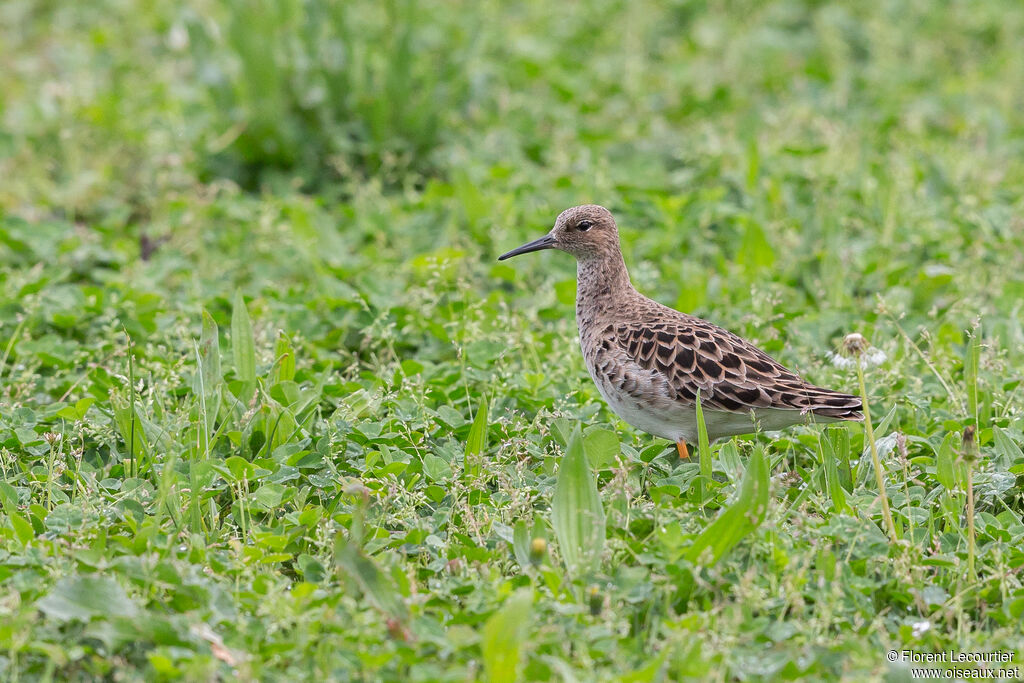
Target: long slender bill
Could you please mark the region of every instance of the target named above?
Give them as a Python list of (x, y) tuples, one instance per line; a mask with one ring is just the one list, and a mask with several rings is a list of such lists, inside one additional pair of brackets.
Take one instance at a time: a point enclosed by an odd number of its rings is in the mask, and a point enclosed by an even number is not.
[(548, 249), (552, 248), (557, 240), (552, 235), (548, 234), (538, 239), (525, 244), (502, 255), (497, 259), (500, 261), (519, 255), (531, 252)]

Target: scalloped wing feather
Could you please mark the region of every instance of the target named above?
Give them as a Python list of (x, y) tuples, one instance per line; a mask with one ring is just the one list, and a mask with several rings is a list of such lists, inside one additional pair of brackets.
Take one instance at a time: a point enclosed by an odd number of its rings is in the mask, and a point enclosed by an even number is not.
[[(699, 389), (704, 409), (743, 413), (752, 409), (796, 411), (834, 420), (862, 420), (861, 401), (858, 397), (812, 385), (784, 367), (757, 347), (730, 332), (698, 318), (665, 308), (678, 320), (666, 320), (663, 311), (657, 321), (641, 321), (610, 325), (605, 328), (601, 350), (606, 354), (616, 351), (625, 355), (638, 366), (663, 378), (666, 384), (660, 389), (677, 402), (692, 405)], [(630, 393), (636, 378), (624, 377), (620, 390)]]

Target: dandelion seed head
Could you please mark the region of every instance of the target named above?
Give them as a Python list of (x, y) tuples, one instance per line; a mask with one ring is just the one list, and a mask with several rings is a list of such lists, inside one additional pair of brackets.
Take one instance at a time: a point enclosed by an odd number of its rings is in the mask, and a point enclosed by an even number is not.
[(851, 333), (846, 336), (842, 342), (842, 346), (846, 353), (857, 356), (862, 354), (869, 346), (868, 342), (864, 336), (858, 333)]
[(827, 356), (832, 364), (839, 369), (846, 369), (855, 368), (859, 361), (861, 368), (866, 368), (880, 365), (887, 360), (887, 355), (880, 349), (870, 345), (864, 336), (858, 333), (851, 333), (844, 338), (841, 347), (842, 353), (828, 352)]

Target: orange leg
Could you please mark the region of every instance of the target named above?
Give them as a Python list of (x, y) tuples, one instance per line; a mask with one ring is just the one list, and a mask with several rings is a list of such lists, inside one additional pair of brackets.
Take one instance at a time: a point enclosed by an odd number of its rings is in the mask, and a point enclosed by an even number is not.
[(679, 455), (681, 459), (689, 459), (689, 454), (687, 446), (684, 441), (680, 440), (676, 444)]

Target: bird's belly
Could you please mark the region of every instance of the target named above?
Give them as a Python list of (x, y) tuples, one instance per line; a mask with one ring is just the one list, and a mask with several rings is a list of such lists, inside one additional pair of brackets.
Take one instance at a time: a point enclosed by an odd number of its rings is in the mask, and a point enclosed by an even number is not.
[[(698, 438), (696, 407), (670, 398), (660, 391), (656, 383), (651, 384), (644, 393), (628, 393), (612, 385), (600, 374), (592, 373), (596, 386), (609, 407), (628, 424), (647, 433), (676, 442), (696, 443)], [(711, 441), (721, 438), (760, 431), (776, 431), (811, 419), (822, 422), (834, 422), (832, 418), (824, 418), (802, 414), (798, 410), (762, 409), (735, 412), (705, 409), (703, 415), (708, 436)]]
[(626, 422), (636, 428), (654, 435), (675, 441), (679, 440), (692, 429), (695, 435), (696, 418), (694, 409), (687, 407), (668, 397), (663, 387), (659, 386), (656, 381), (642, 382), (630, 392), (625, 391), (611, 383), (604, 374), (591, 369), (591, 375), (599, 392), (611, 409)]
[(676, 409), (662, 405), (660, 400), (656, 399), (649, 401), (607, 391), (607, 394), (599, 384), (599, 390), (612, 411), (633, 427), (656, 436), (674, 441), (685, 440), (684, 434), (695, 433), (696, 418), (694, 410)]

